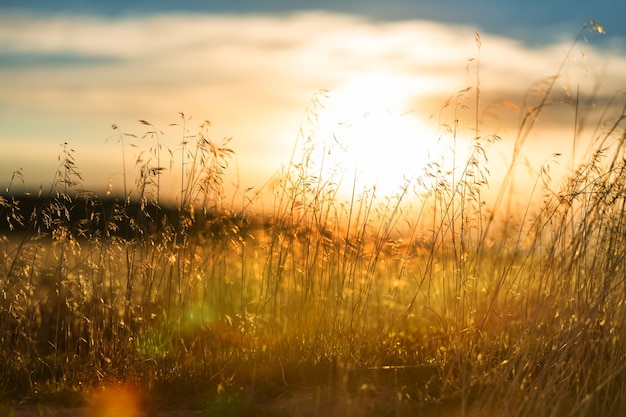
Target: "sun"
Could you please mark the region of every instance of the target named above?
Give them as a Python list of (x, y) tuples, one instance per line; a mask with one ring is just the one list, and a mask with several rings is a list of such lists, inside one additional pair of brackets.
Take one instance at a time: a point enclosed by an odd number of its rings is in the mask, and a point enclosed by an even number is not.
[(341, 177), (339, 198), (349, 198), (354, 193), (375, 192), (377, 197), (386, 197), (399, 193), (405, 185), (418, 183), (423, 180), (423, 175), (426, 165), (441, 158), (443, 148), (438, 142), (435, 128), (429, 128), (427, 124), (418, 114), (403, 108), (402, 101), (408, 100), (396, 100), (385, 92), (374, 94), (370, 90), (363, 93), (352, 91), (343, 91), (331, 93), (317, 116), (317, 127), (315, 137), (320, 155), (317, 157), (324, 160), (321, 174), (325, 179)]

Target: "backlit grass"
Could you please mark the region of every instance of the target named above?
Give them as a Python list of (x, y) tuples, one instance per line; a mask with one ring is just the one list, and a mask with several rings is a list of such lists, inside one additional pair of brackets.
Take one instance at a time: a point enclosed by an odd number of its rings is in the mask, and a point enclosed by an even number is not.
[[(53, 400), (69, 405), (86, 405), (96, 416), (125, 409), (131, 416), (151, 407), (183, 404), (213, 415), (396, 415), (617, 416), (626, 407), (625, 258), (626, 254), (625, 119), (624, 95), (618, 95), (598, 121), (587, 157), (561, 180), (550, 178), (550, 161), (537, 174), (531, 201), (521, 212), (506, 209), (520, 152), (538, 117), (551, 106), (580, 106), (575, 99), (556, 98), (556, 77), (544, 85), (541, 94), (528, 98), (521, 111), (510, 168), (496, 197), (485, 203), (490, 181), (488, 154), (497, 136), (479, 136), (463, 147), (456, 119), (442, 128), (440, 140), (447, 141), (453, 158), (430, 161), (419, 178), (409, 178), (395, 193), (380, 197), (374, 189), (355, 189), (350, 198), (339, 197), (338, 189), (351, 176), (318, 157), (327, 153), (316, 134), (316, 109), (323, 105), (323, 94), (314, 96), (291, 160), (264, 190), (248, 190), (236, 205), (226, 185), (233, 156), (229, 141), (212, 141), (208, 121), (192, 132), (190, 119), (181, 114), (177, 144), (168, 149), (168, 136), (144, 120), (146, 151), (137, 158), (136, 172), (123, 172), (123, 195), (102, 197), (84, 189), (75, 153), (67, 143), (61, 147), (60, 164), (49, 188), (28, 199), (11, 191), (22, 174), (18, 170), (0, 203), (0, 212), (5, 228), (0, 240), (0, 390), (5, 400)], [(472, 114), (476, 132), (480, 121), (480, 89), (478, 85), (459, 92), (446, 106), (456, 114)], [(128, 142), (140, 139), (114, 130), (125, 167)], [(164, 189), (163, 177), (178, 174), (175, 191)], [(601, 30), (593, 21), (584, 30)], [(458, 104), (466, 97), (475, 107)]]

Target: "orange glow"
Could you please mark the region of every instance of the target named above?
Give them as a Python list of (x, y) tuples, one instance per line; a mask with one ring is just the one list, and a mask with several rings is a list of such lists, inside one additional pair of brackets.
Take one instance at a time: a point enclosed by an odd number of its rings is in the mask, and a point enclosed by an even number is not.
[(139, 394), (137, 388), (130, 384), (107, 384), (100, 387), (94, 392), (90, 399), (88, 417), (138, 417), (141, 413)]

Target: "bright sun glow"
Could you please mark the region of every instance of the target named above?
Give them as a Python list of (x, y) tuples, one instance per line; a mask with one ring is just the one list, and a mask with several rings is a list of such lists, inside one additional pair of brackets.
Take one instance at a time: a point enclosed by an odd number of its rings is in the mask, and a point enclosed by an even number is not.
[(357, 194), (375, 189), (377, 197), (388, 196), (398, 192), (407, 181), (414, 183), (416, 178), (423, 178), (423, 172), (427, 162), (436, 161), (441, 157), (442, 148), (438, 142), (434, 127), (430, 128), (414, 113), (401, 108), (404, 100), (387, 92), (373, 93), (371, 89), (364, 93), (345, 91), (331, 94), (320, 113), (315, 136), (316, 146), (324, 152), (323, 159), (322, 177), (327, 180), (341, 176), (340, 198), (349, 197), (355, 184)]

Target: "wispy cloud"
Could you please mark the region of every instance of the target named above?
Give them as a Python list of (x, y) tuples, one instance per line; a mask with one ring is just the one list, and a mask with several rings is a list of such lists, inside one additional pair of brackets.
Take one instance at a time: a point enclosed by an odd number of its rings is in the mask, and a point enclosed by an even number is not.
[[(135, 129), (135, 119), (143, 118), (164, 126), (175, 121), (178, 111), (214, 121), (216, 135), (234, 135), (243, 179), (252, 182), (276, 169), (288, 154), (307, 102), (318, 89), (328, 89), (333, 94), (354, 97), (346, 114), (381, 110), (367, 107), (380, 102), (399, 113), (410, 112), (424, 120), (436, 113), (445, 98), (475, 83), (475, 64), (467, 60), (480, 57), (480, 85), (486, 101), (519, 100), (534, 81), (553, 75), (558, 70), (572, 42), (530, 48), (514, 40), (481, 33), (482, 49), (477, 48), (473, 27), (446, 25), (423, 21), (375, 22), (353, 16), (318, 12), (277, 15), (196, 15), (174, 14), (114, 19), (70, 16), (45, 17), (20, 14), (0, 16), (0, 70), (1, 76), (0, 107), (5, 114), (0, 141), (20, 148), (30, 141), (44, 144), (45, 154), (62, 141), (72, 142), (85, 166), (95, 166), (88, 160), (101, 160), (107, 126), (114, 122)], [(563, 82), (590, 95), (597, 81), (602, 83), (602, 93), (611, 94), (626, 85), (626, 58), (599, 53), (592, 45), (581, 43), (566, 63)], [(28, 174), (32, 151), (13, 150), (11, 161), (1, 160), (1, 165), (11, 169), (17, 158)], [(91, 174), (94, 180), (103, 176)]]

